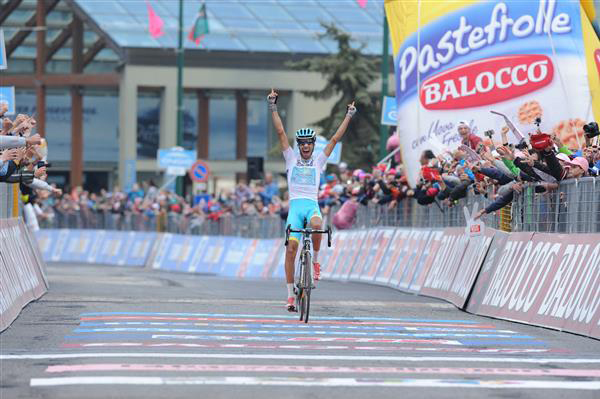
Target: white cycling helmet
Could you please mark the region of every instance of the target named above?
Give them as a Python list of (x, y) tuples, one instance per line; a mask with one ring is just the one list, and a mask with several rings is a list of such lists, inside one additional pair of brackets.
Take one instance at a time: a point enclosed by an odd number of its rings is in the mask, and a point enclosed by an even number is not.
[(297, 130), (295, 134), (296, 140), (304, 140), (308, 139), (312, 140), (316, 140), (316, 134), (314, 130), (310, 128), (302, 128)]

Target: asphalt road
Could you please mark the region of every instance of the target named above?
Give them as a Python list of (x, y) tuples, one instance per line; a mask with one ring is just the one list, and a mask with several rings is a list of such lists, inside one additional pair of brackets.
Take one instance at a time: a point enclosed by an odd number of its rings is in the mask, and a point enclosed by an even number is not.
[(312, 297), (311, 322), (306, 326), (284, 310), (286, 291), (282, 282), (230, 280), (208, 276), (178, 274), (128, 268), (53, 265), (47, 268), (51, 289), (42, 299), (27, 306), (14, 324), (0, 335), (0, 398), (249, 398), (363, 398), (367, 395), (379, 398), (544, 398), (600, 398), (600, 341), (566, 333), (467, 314), (442, 301), (400, 293), (394, 290), (365, 284), (321, 282)]

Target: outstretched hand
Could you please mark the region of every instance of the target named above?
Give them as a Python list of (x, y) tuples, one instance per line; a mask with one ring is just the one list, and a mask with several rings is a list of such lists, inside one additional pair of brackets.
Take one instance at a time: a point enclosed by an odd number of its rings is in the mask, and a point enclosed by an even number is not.
[(346, 115), (350, 117), (353, 117), (357, 110), (355, 106), (355, 102), (353, 101), (352, 103), (347, 105), (347, 113)]
[(278, 96), (278, 93), (274, 91), (274, 89), (273, 88), (267, 97), (267, 100), (269, 104), (276, 104)]
[(268, 105), (270, 110), (273, 112), (277, 111), (276, 103), (278, 98), (278, 93), (275, 92), (273, 88), (267, 97), (267, 99)]

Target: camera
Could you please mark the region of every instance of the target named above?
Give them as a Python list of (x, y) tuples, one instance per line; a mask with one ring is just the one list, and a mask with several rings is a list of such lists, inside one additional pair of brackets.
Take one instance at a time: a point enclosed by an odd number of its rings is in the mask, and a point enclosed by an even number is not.
[(492, 138), (494, 134), (494, 130), (486, 130), (485, 132), (484, 130), (484, 135), (491, 139), (492, 139)]
[(599, 128), (598, 123), (594, 122), (591, 122), (583, 126), (583, 129), (587, 138), (590, 139), (599, 135), (600, 135), (600, 131)]
[(518, 144), (514, 146), (515, 148), (522, 151), (527, 149), (529, 148), (527, 143), (523, 138)]

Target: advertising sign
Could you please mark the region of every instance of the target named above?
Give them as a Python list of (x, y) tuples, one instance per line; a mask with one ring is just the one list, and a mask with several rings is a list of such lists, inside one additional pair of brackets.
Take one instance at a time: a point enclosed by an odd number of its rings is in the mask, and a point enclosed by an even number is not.
[(196, 160), (196, 152), (191, 150), (184, 150), (180, 147), (174, 147), (166, 149), (159, 149), (157, 152), (157, 161), (159, 168), (166, 169), (170, 167), (175, 168), (182, 168), (186, 170), (192, 166)]
[(397, 117), (397, 105), (395, 97), (384, 96), (382, 110), (381, 121), (381, 125), (396, 126), (398, 122)]
[(4, 33), (3, 29), (0, 29), (0, 70), (8, 69), (7, 68), (7, 61), (5, 47), (5, 42)]
[(580, 2), (550, 0), (528, 1), (458, 1), (450, 2), (398, 1), (386, 0), (385, 6), (394, 49), (398, 127), (402, 155), (410, 184), (414, 186), (418, 180), (420, 155), (426, 148), (437, 151), (456, 148), (462, 142), (457, 130), (457, 122), (463, 120), (471, 127), (472, 132), (484, 138), (483, 132), (493, 128), (497, 133), (506, 124), (503, 118), (489, 111), (493, 110), (506, 114), (525, 135), (535, 130), (534, 119), (541, 116), (543, 131), (557, 134), (569, 147), (578, 147), (583, 141), (583, 126), (587, 121), (600, 119), (600, 72), (596, 66), (593, 53), (600, 48), (600, 43), (581, 7)]
[(5, 115), (15, 115), (15, 90), (14, 86), (2, 86), (0, 89), (0, 105), (4, 103), (8, 106), (8, 110)]

